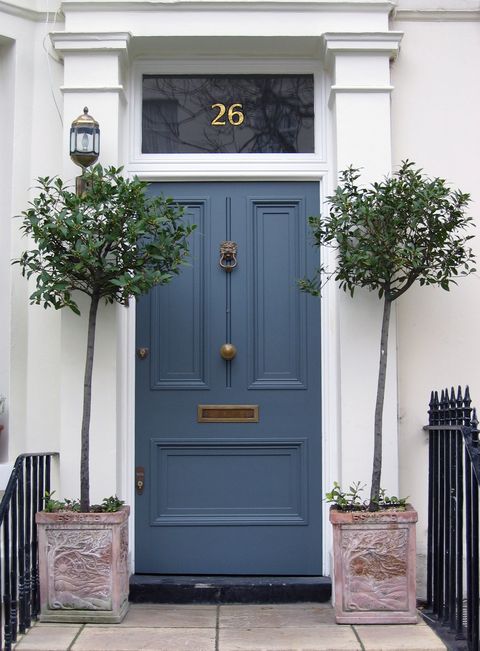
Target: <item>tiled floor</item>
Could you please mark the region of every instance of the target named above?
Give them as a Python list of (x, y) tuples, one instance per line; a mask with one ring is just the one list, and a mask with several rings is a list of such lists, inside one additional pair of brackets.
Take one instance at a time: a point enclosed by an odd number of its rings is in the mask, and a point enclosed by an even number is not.
[(99, 625), (37, 624), (14, 646), (17, 651), (395, 651), (440, 651), (446, 649), (430, 628), (420, 621), (417, 625), (399, 626), (358, 626), (336, 625), (332, 608), (327, 604), (296, 604), (292, 605), (195, 605), (189, 606), (167, 605), (132, 605), (123, 623), (116, 625)]

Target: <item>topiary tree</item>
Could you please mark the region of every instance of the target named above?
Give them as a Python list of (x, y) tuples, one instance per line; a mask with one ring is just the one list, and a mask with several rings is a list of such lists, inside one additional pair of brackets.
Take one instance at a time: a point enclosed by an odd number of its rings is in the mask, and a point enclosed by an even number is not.
[(309, 218), (316, 245), (333, 248), (337, 253), (333, 271), (321, 266), (314, 278), (300, 281), (300, 288), (314, 295), (319, 295), (324, 282), (333, 277), (344, 291), (349, 291), (352, 297), (359, 286), (377, 292), (383, 303), (379, 366), (374, 425), (374, 451), (369, 510), (377, 510), (379, 501), (382, 460), (383, 409), (385, 390), (390, 316), (392, 304), (417, 281), (421, 285), (436, 285), (448, 291), (457, 278), (474, 272), (474, 255), (467, 242), (474, 236), (463, 233), (472, 224), (472, 218), (464, 214), (470, 200), (469, 195), (449, 188), (442, 178), (429, 179), (409, 160), (402, 162), (398, 172), (368, 187), (358, 186), (359, 171), (352, 167), (340, 172), (340, 184), (333, 195), (328, 198), (329, 211), (327, 215)]
[(188, 253), (187, 239), (194, 227), (183, 223), (181, 210), (170, 199), (145, 197), (146, 183), (135, 178), (130, 180), (123, 177), (120, 168), (97, 166), (84, 172), (86, 192), (79, 196), (69, 190), (59, 177), (38, 179), (39, 194), (23, 214), (22, 232), (33, 240), (35, 246), (23, 253), (14, 263), (18, 263), (25, 277), (35, 276), (36, 288), (29, 298), (31, 303), (59, 309), (66, 307), (80, 315), (74, 292), (86, 294), (90, 300), (81, 428), (80, 511), (87, 512), (90, 507), (89, 484), (89, 442), (92, 376), (97, 313), (100, 302), (128, 304), (130, 297), (140, 296), (159, 284), (168, 283), (177, 272)]

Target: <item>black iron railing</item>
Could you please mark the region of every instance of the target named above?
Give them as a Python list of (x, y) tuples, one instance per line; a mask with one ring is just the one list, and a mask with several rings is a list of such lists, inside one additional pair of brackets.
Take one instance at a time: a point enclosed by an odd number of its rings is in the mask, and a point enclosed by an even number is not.
[(40, 604), (37, 547), (37, 531), (35, 523), (35, 513), (43, 508), (43, 498), (46, 491), (50, 492), (51, 461), (55, 453), (21, 454), (16, 460), (2, 500), (0, 504), (0, 545), (1, 549), (0, 580), (1, 606), (0, 613), (0, 630), (4, 631), (0, 638), (0, 649), (10, 651), (17, 638), (18, 633), (24, 633), (39, 613)]
[(429, 425), (425, 428), (429, 433), (429, 484), (428, 525), (427, 590), (427, 607), (435, 620), (449, 635), (454, 648), (479, 651), (479, 498), (480, 468), (477, 412), (472, 407), (468, 386), (463, 395), (460, 386), (457, 391), (432, 392), (429, 413)]

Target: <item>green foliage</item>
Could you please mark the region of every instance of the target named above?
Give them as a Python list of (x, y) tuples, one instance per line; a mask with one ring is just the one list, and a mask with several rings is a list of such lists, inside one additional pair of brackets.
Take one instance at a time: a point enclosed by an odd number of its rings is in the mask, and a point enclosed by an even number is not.
[(316, 245), (330, 247), (337, 252), (336, 266), (332, 271), (321, 267), (314, 278), (300, 281), (300, 287), (311, 294), (318, 295), (324, 282), (332, 276), (338, 281), (341, 288), (353, 295), (357, 287), (367, 288), (392, 301), (399, 297), (416, 281), (421, 285), (437, 285), (448, 291), (457, 277), (473, 273), (474, 255), (467, 242), (474, 236), (463, 233), (472, 224), (472, 218), (464, 214), (470, 200), (469, 194), (450, 189), (442, 178), (429, 179), (407, 159), (394, 175), (367, 187), (360, 187), (357, 182), (361, 175), (353, 166), (340, 173), (340, 184), (333, 195), (328, 198), (329, 212), (325, 217), (311, 217), (310, 221)]
[(363, 485), (359, 482), (355, 482), (349, 487), (349, 491), (346, 492), (342, 490), (340, 484), (335, 481), (332, 490), (326, 494), (326, 502), (335, 504), (340, 510), (354, 510), (361, 509), (363, 505), (360, 494), (365, 488), (365, 484)]
[(395, 496), (388, 496), (385, 489), (381, 488), (380, 490), (379, 497), (377, 503), (380, 508), (393, 508), (397, 510), (405, 510), (408, 498), (399, 498)]
[[(314, 277), (301, 280), (299, 284), (301, 289), (317, 296), (321, 293), (324, 283), (333, 277), (342, 289), (353, 295), (358, 287), (377, 292), (384, 305), (380, 341), (380, 355), (374, 425), (374, 444), (372, 476), (369, 510), (376, 510), (388, 499), (380, 488), (382, 461), (383, 412), (386, 377), (389, 327), (392, 303), (418, 281), (420, 285), (436, 285), (448, 291), (457, 278), (474, 272), (475, 257), (468, 243), (474, 237), (467, 232), (473, 221), (465, 212), (470, 200), (469, 194), (449, 188), (444, 179), (426, 177), (411, 161), (403, 161), (397, 173), (367, 187), (358, 185), (359, 170), (352, 167), (340, 172), (340, 184), (333, 195), (328, 198), (329, 210), (327, 215), (309, 218), (316, 246), (332, 248), (335, 253), (333, 270), (322, 265)], [(343, 493), (337, 485), (328, 496), (342, 509), (348, 503), (355, 509), (355, 501), (350, 487), (350, 493)]]
[(116, 496), (111, 496), (103, 499), (101, 507), (103, 512), (116, 512), (121, 509), (125, 502), (121, 500)]
[[(89, 443), (92, 378), (97, 314), (99, 301), (128, 305), (129, 298), (141, 296), (157, 285), (167, 283), (179, 270), (188, 253), (188, 237), (196, 226), (185, 224), (182, 219), (183, 212), (170, 198), (148, 198), (145, 193), (148, 184), (137, 179), (127, 179), (122, 176), (122, 168), (96, 166), (83, 173), (83, 181), (86, 191), (79, 195), (69, 190), (59, 177), (38, 179), (38, 195), (23, 214), (22, 231), (34, 243), (33, 247), (23, 253), (13, 264), (19, 264), (23, 276), (35, 278), (36, 288), (30, 297), (30, 303), (58, 309), (66, 307), (80, 315), (75, 293), (79, 291), (90, 297), (81, 430), (80, 504), (66, 500), (62, 503), (47, 497), (46, 510), (68, 509), (88, 512), (90, 508), (89, 487)], [(119, 509), (120, 501), (113, 497), (107, 499), (99, 509), (113, 511)]]
[(44, 510), (47, 512), (54, 512), (60, 510), (61, 502), (51, 498), (56, 491), (49, 492), (45, 491), (43, 498), (44, 506)]
[(44, 504), (44, 510), (51, 513), (61, 511), (65, 511), (80, 512), (80, 502), (77, 500), (69, 500), (71, 499), (60, 500), (52, 499), (53, 494), (54, 496), (55, 491), (50, 492), (46, 491), (43, 498)]
[[(65, 500), (57, 500), (52, 498), (55, 492), (55, 491), (50, 492), (46, 491), (43, 498), (44, 504), (44, 511), (51, 513), (62, 511), (79, 512), (81, 511), (79, 500), (63, 499)], [(90, 507), (90, 511), (100, 513), (109, 512), (116, 512), (121, 509), (125, 502), (121, 500), (116, 495), (103, 499), (102, 504), (98, 505), (93, 505)]]
[[(358, 511), (367, 510), (370, 505), (369, 500), (364, 500), (361, 494), (367, 485), (355, 482), (349, 487), (348, 491), (343, 491), (339, 483), (334, 481), (334, 486), (330, 492), (326, 493), (325, 501), (335, 505), (339, 510), (346, 511)], [(395, 496), (388, 496), (383, 488), (380, 491), (379, 497), (376, 501), (377, 508), (385, 510), (386, 509), (405, 510), (408, 498), (399, 498)]]
[(20, 264), (23, 275), (29, 278), (33, 275), (36, 280), (36, 289), (30, 297), (31, 303), (56, 308), (68, 307), (79, 315), (79, 309), (73, 294), (75, 290), (103, 299), (108, 303), (116, 302), (126, 305), (130, 296), (139, 296), (149, 291), (154, 285), (167, 283), (177, 272), (188, 251), (187, 239), (194, 227), (182, 223), (182, 212), (171, 199), (161, 197), (145, 198), (146, 183), (136, 179), (125, 179), (118, 168), (97, 166), (85, 172), (84, 177), (88, 189), (81, 197), (69, 190), (60, 178), (39, 178), (38, 195), (23, 214), (22, 232), (33, 240), (36, 245), (13, 262)]

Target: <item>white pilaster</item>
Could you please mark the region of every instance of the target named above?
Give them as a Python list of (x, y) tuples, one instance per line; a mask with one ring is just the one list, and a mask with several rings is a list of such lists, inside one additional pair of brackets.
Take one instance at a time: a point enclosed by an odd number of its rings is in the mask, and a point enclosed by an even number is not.
[[(118, 166), (122, 163), (123, 119), (125, 100), (122, 71), (129, 40), (128, 33), (90, 34), (74, 34), (62, 32), (51, 36), (54, 45), (64, 58), (64, 132), (65, 152), (62, 177), (71, 180), (81, 172), (71, 161), (68, 154), (69, 131), (71, 123), (86, 107), (99, 123), (101, 131), (99, 163)], [(101, 305), (98, 313), (93, 380), (90, 449), (91, 497), (93, 502), (119, 492), (117, 472), (120, 444), (118, 430), (118, 388), (119, 365), (117, 339), (118, 320), (116, 307)], [(66, 310), (62, 310), (62, 383), (60, 448), (61, 462), (60, 491), (63, 496), (75, 497), (79, 495), (79, 472), (71, 472), (75, 468), (79, 469), (80, 449), (80, 433), (87, 326), (88, 300), (82, 298), (80, 305), (82, 316), (78, 317)]]
[[(360, 33), (328, 33), (323, 36), (325, 61), (332, 80), (329, 99), (335, 133), (333, 153), (337, 172), (351, 165), (361, 169), (363, 182), (369, 182), (380, 178), (391, 171), (390, 74), (390, 61), (397, 53), (402, 34), (398, 32), (364, 32)], [(376, 294), (358, 289), (353, 299), (342, 291), (338, 301), (339, 343), (339, 399), (340, 403), (339, 480), (346, 487), (353, 481), (370, 482), (373, 448), (373, 430), (375, 399), (377, 385), (382, 304)], [(398, 494), (398, 447), (397, 438), (396, 339), (395, 316), (393, 315), (390, 334), (387, 386), (384, 413), (384, 440), (382, 485), (391, 493)]]

